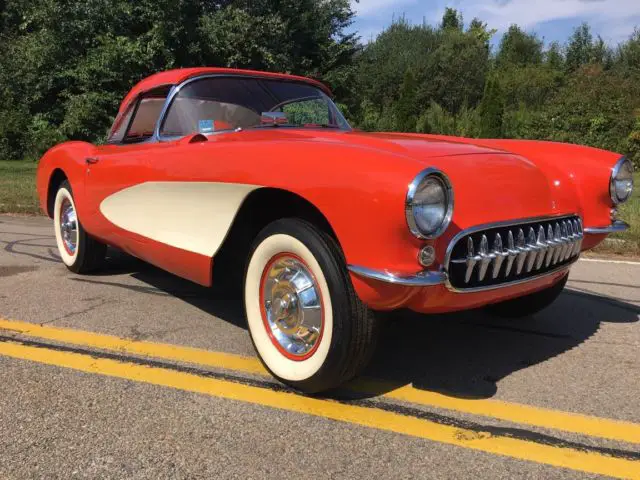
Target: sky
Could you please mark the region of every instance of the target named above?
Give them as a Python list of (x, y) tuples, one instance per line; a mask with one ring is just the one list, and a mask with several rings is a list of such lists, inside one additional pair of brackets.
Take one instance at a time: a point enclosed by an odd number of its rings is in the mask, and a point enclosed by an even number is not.
[(535, 32), (548, 43), (556, 40), (564, 43), (576, 27), (585, 21), (591, 25), (594, 36), (600, 34), (607, 43), (613, 46), (626, 39), (633, 33), (635, 25), (640, 27), (640, 0), (362, 0), (358, 2), (350, 0), (357, 17), (352, 29), (357, 30), (364, 41), (372, 39), (391, 23), (393, 18), (405, 17), (410, 23), (420, 24), (424, 21), (434, 25), (439, 23), (446, 7), (451, 7), (461, 11), (466, 25), (476, 16), (487, 23), (489, 27), (498, 30), (493, 42), (498, 42), (502, 33), (512, 24), (517, 24), (529, 32)]

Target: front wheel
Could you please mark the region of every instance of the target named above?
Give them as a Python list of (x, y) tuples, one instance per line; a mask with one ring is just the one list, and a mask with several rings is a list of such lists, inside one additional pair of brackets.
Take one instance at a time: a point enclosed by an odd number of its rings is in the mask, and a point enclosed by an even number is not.
[(71, 187), (68, 181), (64, 181), (60, 186), (56, 194), (54, 205), (54, 226), (57, 245), (61, 259), (68, 269), (76, 273), (87, 273), (98, 268), (103, 262), (107, 246), (88, 236), (78, 218), (76, 207)]
[(269, 224), (255, 239), (245, 273), (244, 286), (244, 301), (249, 330), (254, 346), (262, 362), (271, 373), (282, 382), (307, 393), (315, 393), (336, 388), (359, 373), (367, 364), (374, 350), (378, 331), (377, 321), (373, 314), (356, 296), (341, 253), (333, 239), (310, 224), (298, 219), (282, 219)]
[(504, 318), (523, 318), (537, 313), (552, 304), (562, 292), (568, 280), (568, 273), (563, 279), (550, 287), (545, 289), (525, 296), (488, 306), (484, 309), (489, 313)]

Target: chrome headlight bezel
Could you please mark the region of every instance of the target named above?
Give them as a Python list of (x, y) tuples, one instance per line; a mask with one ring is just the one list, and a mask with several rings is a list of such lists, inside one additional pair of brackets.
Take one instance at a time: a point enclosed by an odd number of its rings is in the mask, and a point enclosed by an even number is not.
[[(633, 171), (634, 173), (633, 165), (631, 161), (625, 157), (621, 157), (617, 162), (613, 168), (612, 171), (609, 184), (609, 189), (610, 197), (614, 205), (618, 205), (623, 203), (627, 201), (632, 196), (633, 192)], [(615, 182), (618, 176), (623, 168), (628, 168), (631, 173), (631, 189), (628, 193), (626, 197), (622, 198), (618, 197)]]
[[(443, 172), (436, 168), (428, 168), (418, 174), (409, 185), (405, 202), (405, 215), (407, 224), (410, 231), (414, 236), (420, 239), (434, 239), (439, 237), (445, 232), (449, 225), (453, 216), (454, 200), (454, 192), (450, 180)], [(445, 210), (442, 221), (437, 228), (430, 232), (422, 231), (419, 227), (416, 218), (414, 208), (416, 205), (414, 201), (416, 195), (425, 184), (430, 179), (436, 179), (443, 188), (445, 200), (443, 206)]]

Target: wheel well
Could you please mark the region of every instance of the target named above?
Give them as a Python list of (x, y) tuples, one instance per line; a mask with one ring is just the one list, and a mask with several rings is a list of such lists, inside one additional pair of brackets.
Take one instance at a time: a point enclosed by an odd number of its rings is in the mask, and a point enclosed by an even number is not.
[(62, 169), (55, 169), (50, 177), (48, 186), (47, 191), (47, 212), (49, 217), (53, 218), (53, 214), (55, 199), (59, 186), (68, 178)]
[(245, 199), (220, 249), (215, 255), (213, 269), (214, 283), (217, 275), (222, 275), (223, 269), (226, 277), (230, 274), (235, 276), (244, 274), (244, 264), (253, 241), (260, 231), (273, 221), (283, 218), (299, 218), (312, 224), (317, 228), (329, 235), (339, 244), (338, 238), (329, 222), (319, 209), (302, 197), (286, 190), (271, 188), (263, 188), (254, 191)]

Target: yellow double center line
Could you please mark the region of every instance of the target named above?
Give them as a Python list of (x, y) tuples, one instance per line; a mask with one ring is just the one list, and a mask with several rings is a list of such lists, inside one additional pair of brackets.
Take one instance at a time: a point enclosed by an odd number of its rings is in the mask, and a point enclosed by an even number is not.
[[(555, 446), (448, 425), (391, 411), (306, 397), (292, 393), (202, 376), (196, 374), (106, 358), (95, 358), (85, 354), (39, 347), (10, 342), (0, 342), (0, 355), (93, 373), (142, 382), (287, 410), (417, 437), (495, 454), (587, 472), (624, 478), (640, 478), (640, 462), (627, 458), (614, 457), (598, 452)], [(491, 400), (472, 400), (456, 399), (433, 393), (420, 391), (408, 386), (391, 391), (383, 396), (390, 399), (469, 413), (513, 422), (633, 443), (640, 443), (640, 426), (632, 423), (622, 422)], [(254, 374), (266, 374), (257, 359), (186, 347), (129, 340), (111, 336), (0, 319), (0, 329), (11, 331), (21, 335), (124, 354), (130, 354), (195, 364)], [(372, 385), (366, 381), (351, 385), (354, 389), (368, 391)]]

